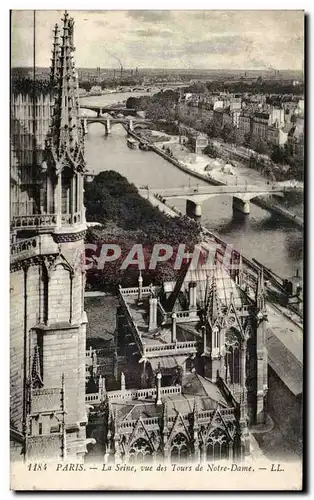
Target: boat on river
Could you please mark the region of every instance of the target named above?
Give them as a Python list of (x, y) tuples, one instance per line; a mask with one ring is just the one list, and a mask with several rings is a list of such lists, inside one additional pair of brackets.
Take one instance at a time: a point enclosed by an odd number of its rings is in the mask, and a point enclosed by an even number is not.
[(139, 149), (140, 149), (144, 151), (149, 151), (150, 148), (148, 143), (143, 141), (140, 141), (139, 145)]
[(137, 141), (131, 137), (129, 138), (127, 138), (127, 144), (129, 148), (133, 149), (137, 149)]

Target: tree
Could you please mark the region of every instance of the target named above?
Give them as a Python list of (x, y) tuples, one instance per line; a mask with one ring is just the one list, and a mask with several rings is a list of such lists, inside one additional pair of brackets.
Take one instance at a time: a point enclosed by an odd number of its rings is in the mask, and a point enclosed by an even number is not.
[(218, 152), (216, 148), (213, 144), (212, 142), (208, 142), (210, 143), (204, 148), (203, 153), (208, 155), (209, 156), (213, 158), (216, 158), (218, 156)]
[(83, 81), (79, 83), (79, 87), (82, 88), (88, 92), (90, 91), (93, 85), (90, 81)]
[(126, 102), (126, 108), (131, 109), (138, 109), (140, 104), (140, 99), (138, 98), (133, 97), (129, 97)]
[(273, 161), (278, 164), (283, 164), (287, 163), (288, 156), (288, 152), (286, 147), (282, 147), (282, 146), (277, 145), (275, 146), (274, 146), (270, 156), (272, 161)]
[[(186, 245), (186, 250), (192, 251), (195, 243), (199, 242), (201, 229), (199, 224), (185, 216), (179, 217), (170, 217), (151, 205), (149, 201), (140, 196), (136, 187), (115, 171), (107, 171), (101, 173), (90, 183), (86, 185), (85, 194), (85, 203), (87, 216), (90, 221), (97, 221), (106, 226), (101, 229), (92, 228), (87, 232), (86, 241), (97, 245), (100, 253), (102, 242), (119, 244), (122, 251), (120, 259), (107, 263), (104, 269), (97, 269), (97, 261), (95, 261), (95, 267), (89, 270), (87, 276), (87, 281), (91, 286), (112, 289), (122, 282), (128, 286), (135, 286), (138, 274), (138, 270), (136, 266), (121, 271), (121, 264), (135, 243), (140, 243), (144, 246), (145, 262), (150, 254), (155, 243), (166, 243), (172, 245), (175, 250), (181, 242)], [(170, 261), (167, 266), (160, 266), (147, 274), (149, 282), (160, 283), (166, 278), (174, 279), (173, 268)]]
[(269, 147), (266, 141), (263, 140), (258, 138), (253, 141), (253, 148), (257, 153), (262, 154), (268, 154), (269, 152)]
[(214, 121), (210, 121), (208, 124), (208, 127), (207, 132), (209, 137), (219, 137), (221, 133), (221, 129), (220, 128)]
[(223, 127), (222, 131), (221, 132), (221, 136), (224, 141), (230, 143), (234, 143), (235, 141), (235, 127), (228, 123), (226, 123)]

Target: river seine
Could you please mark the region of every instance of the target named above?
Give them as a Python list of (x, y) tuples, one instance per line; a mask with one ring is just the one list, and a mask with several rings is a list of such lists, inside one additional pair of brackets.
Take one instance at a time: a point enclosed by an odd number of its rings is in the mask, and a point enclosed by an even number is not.
[[(220, 196), (205, 201), (202, 205), (202, 224), (249, 258), (254, 258), (271, 269), (282, 277), (289, 277), (295, 274), (297, 268), (302, 273), (303, 259), (303, 235), (301, 230), (289, 223), (252, 204), (250, 215), (243, 218), (232, 216), (232, 196)], [(110, 135), (106, 137), (104, 125), (99, 124), (91, 124), (86, 139), (86, 155), (87, 167), (96, 174), (105, 170), (114, 170), (126, 177), (138, 187), (148, 185), (152, 188), (172, 187), (205, 184), (205, 182), (184, 173), (155, 153), (131, 149), (127, 146), (125, 129), (119, 124), (114, 125)], [(107, 105), (123, 101), (131, 95), (120, 93), (80, 99), (82, 104)], [(174, 203), (180, 210), (185, 211), (185, 200), (178, 200)]]

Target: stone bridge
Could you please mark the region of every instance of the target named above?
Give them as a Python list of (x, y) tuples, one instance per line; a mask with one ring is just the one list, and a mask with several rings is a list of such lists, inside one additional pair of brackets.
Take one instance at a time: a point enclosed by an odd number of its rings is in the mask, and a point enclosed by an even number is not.
[(124, 118), (106, 117), (97, 116), (93, 117), (83, 117), (81, 118), (83, 126), (84, 132), (86, 135), (88, 132), (88, 125), (94, 123), (100, 123), (104, 125), (106, 132), (106, 134), (110, 134), (112, 126), (116, 124), (121, 124), (125, 127), (127, 131), (132, 131), (137, 128), (146, 128), (151, 125), (152, 125), (152, 121), (140, 117)]
[(206, 200), (214, 196), (229, 195), (233, 197), (233, 210), (248, 214), (250, 213), (250, 202), (253, 198), (274, 195), (284, 196), (285, 192), (298, 191), (303, 191), (303, 187), (294, 185), (283, 185), (278, 183), (252, 185), (248, 184), (236, 185), (216, 185), (180, 187), (176, 188), (154, 189), (148, 187), (138, 189), (143, 196), (150, 193), (154, 194), (157, 198), (164, 199), (186, 199), (186, 214), (194, 218), (201, 218), (201, 204)]
[(109, 107), (105, 107), (97, 105), (88, 105), (80, 104), (80, 109), (85, 109), (93, 111), (97, 113), (97, 117), (101, 117), (104, 113), (107, 113), (122, 114), (126, 116), (130, 115), (132, 116), (136, 116), (136, 110), (131, 108), (121, 107), (123, 108)]

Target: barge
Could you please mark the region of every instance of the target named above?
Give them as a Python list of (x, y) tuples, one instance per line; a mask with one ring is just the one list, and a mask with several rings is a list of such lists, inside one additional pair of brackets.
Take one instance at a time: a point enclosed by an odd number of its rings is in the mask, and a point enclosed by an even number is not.
[(137, 149), (137, 141), (131, 137), (129, 138), (127, 138), (127, 144), (129, 148), (133, 149)]

